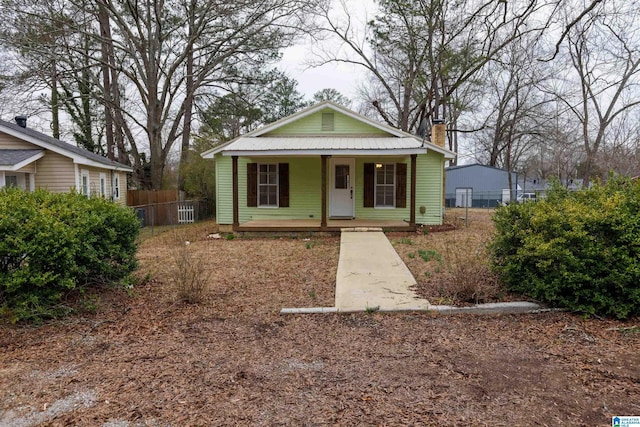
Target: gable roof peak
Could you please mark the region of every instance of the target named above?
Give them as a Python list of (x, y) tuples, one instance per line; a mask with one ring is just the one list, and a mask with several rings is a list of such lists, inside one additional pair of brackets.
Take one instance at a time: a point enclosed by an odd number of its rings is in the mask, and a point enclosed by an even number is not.
[(329, 100), (325, 100), (307, 107), (293, 114), (266, 125), (244, 135), (244, 137), (255, 137), (263, 135), (288, 124), (321, 111), (327, 108), (383, 131), (393, 136), (400, 137), (411, 137), (416, 138), (416, 136), (393, 127), (378, 122), (362, 115), (348, 108)]
[(94, 162), (99, 165), (110, 169), (115, 169), (133, 172), (131, 167), (108, 158), (52, 137), (43, 133), (27, 127), (23, 127), (16, 123), (0, 120), (0, 131), (30, 143), (38, 147), (50, 150), (74, 159), (74, 160), (83, 159), (82, 162)]

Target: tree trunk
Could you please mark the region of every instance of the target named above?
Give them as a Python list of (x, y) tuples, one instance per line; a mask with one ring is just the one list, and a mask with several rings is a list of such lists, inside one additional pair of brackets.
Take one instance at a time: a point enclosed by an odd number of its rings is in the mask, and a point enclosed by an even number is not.
[(189, 40), (187, 48), (185, 89), (186, 91), (184, 106), (183, 128), (181, 146), (181, 154), (179, 171), (178, 188), (183, 191), (185, 180), (184, 175), (184, 171), (189, 159), (190, 140), (192, 115), (195, 91), (194, 78), (193, 74), (194, 68), (193, 34), (195, 23), (195, 12), (196, 2), (192, 1), (188, 11), (189, 15)]
[(98, 2), (98, 16), (100, 28), (101, 42), (101, 55), (102, 57), (101, 70), (103, 85), (103, 91), (105, 118), (105, 134), (107, 150), (107, 157), (112, 160), (115, 160), (113, 129), (113, 103), (111, 97), (111, 90), (110, 71), (109, 66), (110, 62), (109, 57), (109, 45), (111, 42), (111, 37), (108, 12), (102, 1)]
[(58, 89), (58, 80), (56, 62), (54, 58), (51, 65), (51, 74), (52, 72), (51, 81), (51, 97), (52, 119), (52, 134), (55, 139), (60, 139), (59, 118), (59, 112)]

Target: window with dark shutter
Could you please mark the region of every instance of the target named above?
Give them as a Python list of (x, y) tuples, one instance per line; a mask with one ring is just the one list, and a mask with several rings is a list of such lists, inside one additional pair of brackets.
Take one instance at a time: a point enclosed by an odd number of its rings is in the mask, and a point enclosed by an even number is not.
[(278, 164), (258, 164), (258, 207), (278, 207), (279, 200), (278, 199), (278, 182), (279, 178), (278, 173)]
[(391, 163), (375, 163), (375, 207), (386, 208), (391, 208), (395, 207), (395, 164)]
[(257, 192), (258, 188), (257, 177), (257, 171), (258, 167), (257, 163), (248, 163), (247, 166), (247, 207), (257, 207)]
[(279, 207), (289, 207), (289, 163), (280, 163), (278, 166), (279, 203)]
[(364, 174), (363, 203), (363, 207), (374, 207), (375, 199), (375, 163), (364, 163)]

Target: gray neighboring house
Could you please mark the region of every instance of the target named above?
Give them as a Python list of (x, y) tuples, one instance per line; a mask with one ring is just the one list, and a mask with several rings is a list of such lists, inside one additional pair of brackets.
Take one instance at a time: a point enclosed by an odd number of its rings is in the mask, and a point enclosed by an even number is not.
[[(476, 164), (449, 167), (445, 169), (446, 183), (445, 188), (445, 207), (495, 207), (499, 204), (509, 202), (511, 194), (509, 187), (509, 171), (489, 166)], [(516, 173), (511, 171), (513, 195), (518, 186)]]
[(15, 123), (0, 120), (0, 187), (16, 187), (29, 191), (42, 188), (52, 192), (68, 192), (74, 189), (85, 196), (94, 195), (110, 199), (119, 204), (126, 205), (127, 197), (127, 174), (134, 171), (128, 166), (62, 141), (26, 127), (26, 117), (18, 116)]

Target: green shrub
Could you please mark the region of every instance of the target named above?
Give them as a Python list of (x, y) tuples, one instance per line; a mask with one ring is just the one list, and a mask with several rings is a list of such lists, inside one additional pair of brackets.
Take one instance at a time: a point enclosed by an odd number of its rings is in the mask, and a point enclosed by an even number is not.
[(13, 321), (24, 320), (34, 320), (66, 314), (71, 309), (64, 305), (65, 298), (73, 290), (79, 290), (93, 285), (118, 282), (123, 282), (137, 266), (135, 240), (139, 230), (139, 223), (134, 213), (130, 210), (99, 198), (87, 198), (75, 193), (55, 194), (40, 190), (30, 193), (15, 189), (1, 189), (0, 194), (0, 305), (2, 314)]
[(569, 192), (557, 185), (549, 192), (547, 198), (534, 203), (514, 204), (498, 209), (494, 218), (497, 233), (491, 245), (493, 265), (500, 278), (509, 290), (528, 295), (545, 302), (589, 315), (603, 315), (622, 319), (640, 314), (640, 181), (613, 177), (606, 185), (596, 185), (588, 190)]

